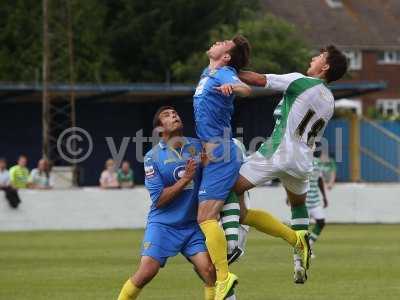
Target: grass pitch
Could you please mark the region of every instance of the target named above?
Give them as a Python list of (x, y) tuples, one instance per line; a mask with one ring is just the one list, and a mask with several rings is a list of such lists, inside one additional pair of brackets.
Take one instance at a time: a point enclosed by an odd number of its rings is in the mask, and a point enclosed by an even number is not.
[[(285, 242), (275, 238), (267, 237), (254, 231), (250, 232), (246, 255), (231, 268), (240, 278), (237, 294), (239, 300), (292, 299), (344, 300), (367, 299), (400, 299), (400, 225), (328, 225), (315, 249), (317, 258), (313, 260), (308, 282), (304, 285), (295, 285), (292, 281), (292, 272), (291, 251)], [(114, 231), (93, 231), (73, 232), (69, 231), (41, 232), (0, 233), (0, 300), (42, 300), (46, 299), (59, 300), (115, 300), (123, 283), (134, 270), (138, 261), (143, 230), (116, 230)], [(180, 299), (201, 300), (203, 295), (202, 285), (189, 264), (183, 257), (179, 256), (169, 260), (166, 266), (150, 284), (143, 290), (140, 299)]]

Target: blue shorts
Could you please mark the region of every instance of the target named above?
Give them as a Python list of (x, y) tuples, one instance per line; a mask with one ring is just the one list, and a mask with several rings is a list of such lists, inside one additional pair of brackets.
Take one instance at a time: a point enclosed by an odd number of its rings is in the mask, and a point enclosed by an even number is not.
[(211, 161), (203, 168), (202, 179), (199, 190), (199, 200), (200, 202), (208, 200), (216, 200), (225, 201), (233, 187), (239, 176), (239, 172), (242, 162), (242, 156), (238, 148), (235, 143), (231, 141), (226, 145), (220, 144), (213, 152), (213, 156), (218, 159), (215, 161)]
[(171, 226), (158, 223), (149, 223), (145, 231), (142, 247), (142, 256), (150, 256), (159, 262), (163, 268), (168, 258), (175, 256), (180, 252), (187, 258), (201, 252), (208, 252), (205, 243), (205, 238), (200, 228), (197, 223), (193, 223), (193, 225), (186, 226), (182, 228), (178, 228)]

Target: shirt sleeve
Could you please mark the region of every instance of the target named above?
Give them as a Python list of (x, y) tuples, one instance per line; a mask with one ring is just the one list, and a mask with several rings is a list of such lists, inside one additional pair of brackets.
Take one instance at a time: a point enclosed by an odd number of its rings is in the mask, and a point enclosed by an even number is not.
[(300, 73), (291, 73), (287, 74), (280, 75), (274, 74), (265, 74), (267, 81), (265, 88), (268, 89), (279, 91), (286, 91), (286, 90), (293, 81), (303, 77), (305, 76)]
[(236, 73), (229, 69), (228, 70), (224, 69), (220, 72), (219, 77), (219, 78), (221, 85), (226, 84), (235, 84), (242, 83), (242, 82), (238, 77)]
[(159, 171), (156, 163), (151, 156), (147, 156), (146, 155), (144, 164), (145, 178), (145, 185), (148, 191), (149, 191), (150, 197), (153, 203), (156, 203), (161, 195), (162, 192), (164, 188), (164, 186), (161, 175)]

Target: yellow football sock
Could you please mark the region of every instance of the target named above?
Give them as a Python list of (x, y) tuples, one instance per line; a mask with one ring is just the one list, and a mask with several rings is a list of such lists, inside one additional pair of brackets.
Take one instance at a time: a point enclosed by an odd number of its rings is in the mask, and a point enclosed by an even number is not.
[(141, 289), (135, 286), (129, 278), (125, 283), (119, 295), (118, 300), (133, 300), (137, 298), (141, 290)]
[(270, 214), (264, 211), (259, 210), (249, 209), (245, 218), (243, 221), (243, 224), (253, 227), (262, 232), (275, 237), (280, 237), (286, 240), (290, 245), (294, 246), (297, 241), (297, 237), (295, 231), (291, 229), (280, 221)]
[(227, 242), (223, 230), (216, 220), (207, 220), (200, 224), (200, 226), (206, 238), (206, 243), (208, 251), (212, 261), (215, 266), (216, 270), (217, 281), (224, 281), (227, 277), (229, 272), (227, 258)]
[(214, 300), (215, 296), (215, 287), (213, 287), (205, 286), (204, 289), (204, 299), (207, 300)]

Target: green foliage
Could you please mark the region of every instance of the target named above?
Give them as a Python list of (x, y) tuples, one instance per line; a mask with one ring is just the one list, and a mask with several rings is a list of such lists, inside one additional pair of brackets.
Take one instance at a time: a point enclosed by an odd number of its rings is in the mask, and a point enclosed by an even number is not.
[[(201, 71), (207, 64), (206, 50), (212, 41), (228, 38), (239, 32), (248, 37), (253, 46), (253, 51), (251, 68), (257, 71), (268, 72), (289, 72), (304, 69), (309, 51), (293, 27), (284, 21), (270, 15), (266, 16), (255, 12), (260, 11), (259, 0), (166, 0), (84, 0), (50, 0), (49, 5), (49, 19), (51, 58), (51, 82), (65, 82), (69, 80), (69, 59), (66, 27), (67, 13), (67, 3), (71, 4), (75, 68), (75, 81), (80, 82), (144, 82), (196, 81)], [(0, 75), (0, 81), (19, 81), (30, 82), (41, 81), (42, 74), (43, 22), (42, 1), (24, 0), (3, 0), (0, 9)]]
[[(18, 1), (7, 1), (0, 6), (0, 24), (2, 29), (0, 33), (0, 81), (22, 81), (29, 82), (38, 81), (42, 79), (43, 20), (42, 1), (16, 0)], [(116, 80), (121, 78), (113, 66), (104, 34), (104, 20), (107, 8), (96, 0), (71, 0), (71, 12), (74, 37), (75, 79), (81, 82), (88, 82)], [(56, 82), (64, 82), (69, 80), (69, 64), (67, 36), (67, 18), (66, 1), (52, 0), (49, 4), (49, 25), (51, 73), (50, 80)]]
[(176, 78), (171, 78), (171, 68), (178, 61), (186, 61), (192, 53), (204, 48), (209, 39), (210, 30), (222, 24), (228, 24), (235, 25), (247, 8), (256, 9), (258, 1), (254, 0), (249, 1), (239, 0), (222, 0), (218, 1), (210, 0), (177, 0), (173, 1), (155, 0), (139, 1), (121, 0), (121, 6), (114, 15), (115, 19), (110, 31), (112, 55), (118, 68), (129, 81), (169, 81)]
[[(248, 38), (252, 47), (251, 62), (249, 68), (259, 72), (284, 73), (298, 71), (304, 72), (310, 59), (310, 49), (293, 26), (285, 21), (272, 15), (265, 15), (258, 17), (254, 14), (249, 14), (245, 19), (240, 21), (236, 26), (223, 24), (216, 29), (211, 31), (209, 45), (218, 40), (230, 38), (239, 33)], [(186, 62), (180, 61), (176, 62), (173, 67), (174, 74), (177, 79), (183, 81), (196, 81), (200, 72), (206, 65), (207, 59), (204, 51), (194, 53)]]
[(41, 50), (41, 32), (42, 28), (40, 24), (42, 11), (40, 1), (8, 0), (1, 3), (0, 8), (0, 72), (0, 80), (5, 81), (34, 81), (39, 79), (42, 61)]

